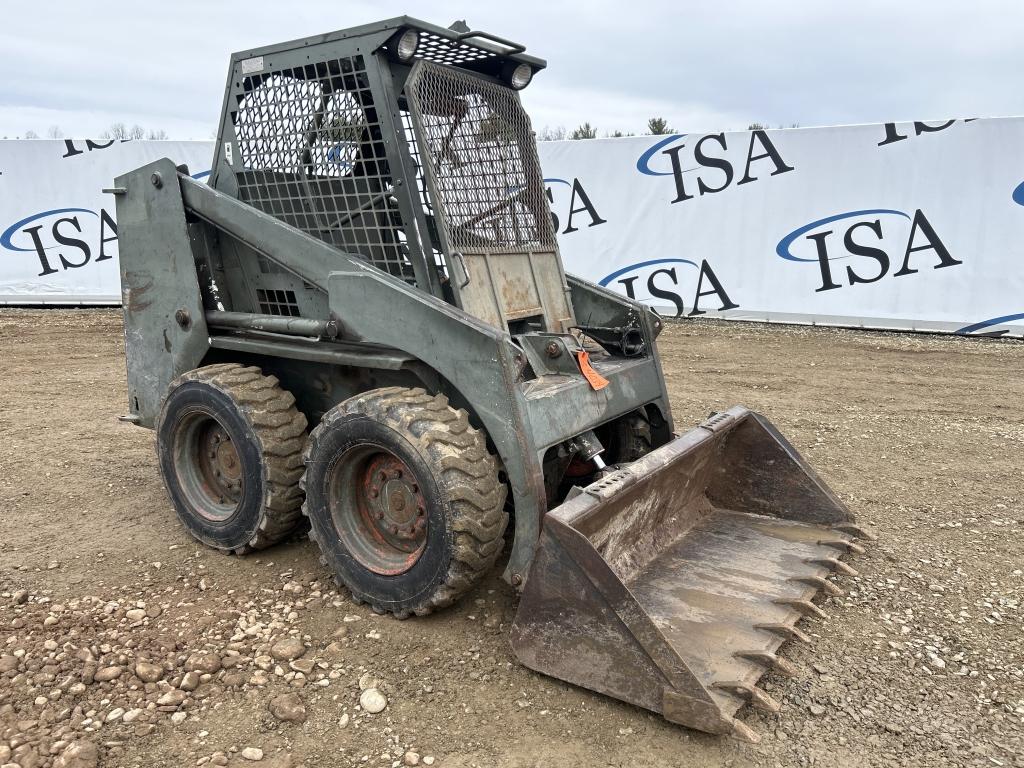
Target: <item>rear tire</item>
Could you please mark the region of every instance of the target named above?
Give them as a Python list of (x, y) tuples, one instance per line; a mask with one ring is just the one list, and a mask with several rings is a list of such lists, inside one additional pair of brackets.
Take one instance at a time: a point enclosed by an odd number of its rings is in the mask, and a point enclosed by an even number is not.
[(287, 537), (301, 519), (301, 493), (298, 485), (302, 472), (302, 453), (306, 439), (306, 419), (295, 407), (294, 397), (280, 387), (277, 378), (263, 375), (258, 367), (222, 363), (189, 371), (171, 383), (156, 425), (159, 466), (166, 488), (180, 520), (195, 538), (216, 549), (242, 554), (267, 547)]
[(450, 407), (444, 395), (431, 395), (421, 389), (394, 387), (368, 391), (334, 407), (311, 433), (303, 482), (306, 498), (303, 508), (311, 523), (310, 535), (320, 547), (324, 561), (358, 601), (369, 603), (373, 610), (405, 618), (412, 614), (424, 615), (454, 602), (490, 570), (501, 551), (508, 516), (504, 508), (506, 487), (499, 479), (499, 462), (488, 450), (484, 434), (469, 425), (467, 412)]

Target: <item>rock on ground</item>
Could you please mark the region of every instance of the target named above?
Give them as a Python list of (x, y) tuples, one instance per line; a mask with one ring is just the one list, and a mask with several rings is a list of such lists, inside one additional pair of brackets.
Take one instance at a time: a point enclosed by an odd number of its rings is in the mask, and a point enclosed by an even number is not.
[(63, 750), (54, 763), (54, 768), (96, 768), (99, 758), (98, 749), (94, 743), (86, 741), (78, 741), (68, 746)]
[(276, 642), (271, 648), (271, 655), (276, 659), (280, 661), (290, 661), (303, 655), (306, 649), (302, 640), (296, 637), (287, 637)]
[(286, 693), (278, 696), (271, 700), (269, 707), (271, 713), (278, 719), (287, 722), (301, 723), (306, 721), (307, 715), (306, 709), (300, 697), (295, 693)]
[(364, 711), (373, 714), (381, 713), (388, 705), (388, 700), (377, 688), (368, 688), (360, 694), (359, 702)]

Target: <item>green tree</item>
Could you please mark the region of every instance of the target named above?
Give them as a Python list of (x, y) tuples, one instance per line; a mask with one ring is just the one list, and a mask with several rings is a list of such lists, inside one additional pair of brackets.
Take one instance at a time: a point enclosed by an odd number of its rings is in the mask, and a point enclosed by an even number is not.
[(674, 133), (674, 129), (668, 126), (667, 120), (661, 117), (653, 117), (648, 120), (648, 133), (652, 135), (664, 135)]
[(568, 138), (573, 140), (592, 139), (596, 138), (597, 134), (596, 128), (592, 127), (589, 122), (585, 122), (572, 131)]

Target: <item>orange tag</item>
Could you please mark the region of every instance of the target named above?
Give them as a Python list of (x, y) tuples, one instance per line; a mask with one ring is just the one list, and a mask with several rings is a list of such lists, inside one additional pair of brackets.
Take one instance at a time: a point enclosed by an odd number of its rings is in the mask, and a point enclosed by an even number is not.
[(591, 386), (594, 391), (599, 391), (608, 385), (609, 381), (599, 374), (591, 365), (588, 352), (584, 350), (576, 350), (577, 361), (581, 372)]

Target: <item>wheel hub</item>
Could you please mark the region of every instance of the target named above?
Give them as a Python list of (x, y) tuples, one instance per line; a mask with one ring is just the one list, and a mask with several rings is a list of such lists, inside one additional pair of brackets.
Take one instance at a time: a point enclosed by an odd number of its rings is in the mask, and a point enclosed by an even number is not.
[(243, 495), (243, 469), (241, 457), (227, 430), (211, 413), (197, 409), (187, 414), (176, 426), (173, 438), (174, 444), (173, 459), (176, 473), (183, 492), (187, 495), (196, 514), (211, 521), (218, 522), (228, 519), (237, 510)]
[(411, 472), (401, 460), (389, 454), (379, 454), (369, 461), (365, 471), (365, 505), (369, 520), (375, 532), (387, 543), (403, 551), (412, 552), (419, 548), (425, 535), (426, 508), (425, 501)]
[(240, 476), (241, 472), (240, 464), (236, 450), (232, 442), (228, 438), (227, 442), (221, 442), (216, 449), (216, 467), (222, 477), (229, 481), (237, 480)]
[(201, 476), (210, 495), (220, 503), (237, 503), (241, 495), (241, 481), (242, 469), (237, 450), (230, 437), (220, 424), (211, 420), (202, 433), (199, 440), (200, 450), (197, 459)]
[(331, 512), (338, 536), (356, 559), (369, 570), (382, 575), (396, 575), (408, 571), (419, 559), (425, 548), (427, 540), (427, 505), (420, 482), (408, 465), (395, 455), (375, 445), (364, 445), (352, 449), (340, 459), (329, 472), (328, 479)]

